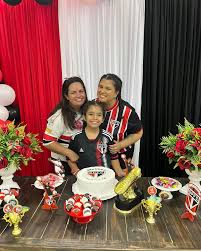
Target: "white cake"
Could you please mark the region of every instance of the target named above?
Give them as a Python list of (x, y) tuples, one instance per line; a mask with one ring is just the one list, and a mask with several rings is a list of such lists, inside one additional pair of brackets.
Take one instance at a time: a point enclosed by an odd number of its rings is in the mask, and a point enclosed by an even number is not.
[(112, 169), (99, 166), (94, 166), (96, 167), (91, 167), (85, 168), (79, 171), (77, 175), (77, 181), (73, 184), (72, 189), (73, 193), (76, 194), (83, 194), (88, 193), (99, 198), (99, 199), (104, 200), (111, 198), (115, 196), (114, 188), (118, 181), (115, 178), (115, 173)]

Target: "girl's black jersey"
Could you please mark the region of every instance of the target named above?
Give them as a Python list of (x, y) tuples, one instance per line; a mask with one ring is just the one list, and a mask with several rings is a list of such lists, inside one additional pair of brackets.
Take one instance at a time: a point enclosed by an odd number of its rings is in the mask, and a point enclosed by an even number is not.
[(79, 155), (79, 158), (77, 162), (79, 169), (86, 168), (84, 167), (98, 166), (111, 167), (111, 160), (114, 159), (118, 159), (118, 154), (111, 154), (109, 151), (109, 145), (114, 144), (112, 136), (104, 130), (100, 129), (100, 130), (99, 134), (95, 140), (89, 140), (86, 135), (85, 130), (83, 130), (75, 134), (72, 138), (68, 147)]
[[(123, 100), (118, 101), (117, 99), (117, 101), (113, 107), (108, 110), (106, 110), (106, 114), (102, 127), (104, 129), (112, 135), (114, 140), (120, 141), (127, 137), (129, 134), (133, 134), (136, 133), (141, 130), (142, 126), (141, 122), (134, 108), (127, 102)], [(132, 155), (131, 146), (121, 150), (121, 153), (126, 153), (127, 157), (131, 157), (132, 159)], [(131, 152), (131, 154), (128, 153)]]

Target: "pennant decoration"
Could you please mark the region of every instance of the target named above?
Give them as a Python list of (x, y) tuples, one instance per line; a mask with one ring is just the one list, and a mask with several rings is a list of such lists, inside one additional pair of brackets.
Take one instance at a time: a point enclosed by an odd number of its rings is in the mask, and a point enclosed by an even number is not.
[(192, 183), (189, 183), (188, 190), (188, 192), (186, 196), (185, 205), (186, 212), (184, 212), (181, 216), (182, 219), (188, 219), (192, 222), (194, 221), (196, 214), (197, 211), (199, 207), (201, 192), (197, 186)]

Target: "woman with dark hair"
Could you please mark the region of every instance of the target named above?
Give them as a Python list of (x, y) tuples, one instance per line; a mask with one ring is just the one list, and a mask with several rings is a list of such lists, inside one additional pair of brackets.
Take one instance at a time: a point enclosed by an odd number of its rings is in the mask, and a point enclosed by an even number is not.
[(116, 144), (109, 146), (112, 153), (119, 152), (119, 160), (122, 168), (126, 168), (125, 163), (124, 156), (126, 156), (127, 160), (131, 160), (133, 156), (133, 147), (136, 142), (142, 137), (143, 133), (142, 125), (140, 120), (135, 110), (128, 102), (124, 101), (121, 97), (122, 81), (118, 76), (114, 74), (109, 73), (102, 76), (99, 82), (97, 93), (98, 101), (104, 104), (106, 111), (106, 115), (102, 127), (113, 136)]
[(59, 160), (63, 164), (65, 171), (66, 175), (71, 173), (71, 170), (67, 163), (67, 159), (69, 159), (73, 162), (77, 161), (78, 155), (68, 148), (69, 143), (71, 138), (74, 133), (82, 129), (83, 124), (82, 109), (84, 105), (87, 101), (87, 97), (86, 90), (84, 83), (81, 78), (77, 77), (72, 77), (65, 80), (62, 87), (62, 98), (60, 102), (51, 113), (47, 124), (43, 139), (43, 145), (51, 151), (51, 158), (53, 162)]

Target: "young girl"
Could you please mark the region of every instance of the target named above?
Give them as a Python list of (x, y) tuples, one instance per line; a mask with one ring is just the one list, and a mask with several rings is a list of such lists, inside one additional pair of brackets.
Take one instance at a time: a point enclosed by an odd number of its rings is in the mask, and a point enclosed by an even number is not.
[(102, 166), (110, 168), (112, 166), (116, 173), (120, 177), (125, 176), (126, 173), (122, 170), (118, 158), (118, 153), (109, 153), (109, 145), (114, 144), (112, 136), (100, 127), (104, 119), (104, 110), (103, 106), (99, 103), (95, 101), (90, 101), (86, 103), (83, 109), (84, 119), (86, 125), (84, 129), (73, 136), (69, 145), (70, 149), (79, 155), (79, 159), (76, 163), (69, 160), (68, 163), (71, 169), (72, 174), (76, 175), (79, 170), (86, 167), (95, 166)]

